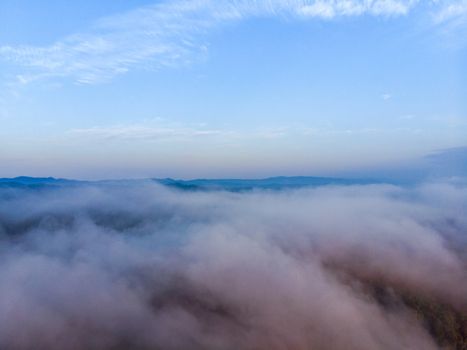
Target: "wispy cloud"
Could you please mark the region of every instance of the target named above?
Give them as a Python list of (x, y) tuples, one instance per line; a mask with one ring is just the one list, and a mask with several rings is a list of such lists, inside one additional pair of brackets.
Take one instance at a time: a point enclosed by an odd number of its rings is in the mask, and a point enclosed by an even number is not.
[(67, 136), (76, 137), (82, 140), (87, 139), (95, 141), (114, 141), (118, 142), (133, 141), (143, 142), (174, 141), (189, 141), (202, 139), (206, 141), (216, 141), (220, 140), (223, 142), (246, 140), (262, 140), (266, 141), (271, 139), (290, 138), (326, 137), (330, 136), (343, 135), (351, 136), (374, 135), (388, 135), (396, 133), (419, 133), (424, 131), (419, 129), (405, 128), (384, 129), (376, 128), (339, 129), (325, 128), (312, 128), (303, 126), (288, 127), (284, 126), (254, 128), (249, 130), (220, 128), (211, 128), (205, 125), (194, 125), (178, 123), (168, 123), (164, 121), (154, 123), (148, 123), (144, 122), (140, 123), (97, 126), (86, 128), (75, 128), (68, 131)]
[(100, 19), (91, 28), (59, 40), (48, 46), (0, 46), (0, 58), (21, 67), (22, 72), (16, 76), (19, 83), (26, 84), (32, 81), (49, 77), (60, 77), (70, 79), (78, 83), (89, 84), (102, 82), (133, 69), (158, 69), (162, 67), (190, 64), (206, 51), (205, 33), (224, 24), (253, 17), (263, 17), (286, 16), (300, 18), (313, 18), (328, 19), (344, 16), (359, 16), (364, 14), (378, 16), (397, 16), (407, 14), (418, 0), (259, 0), (255, 1), (239, 0), (179, 0), (165, 2), (139, 8), (128, 12)]
[(214, 136), (225, 135), (227, 132), (219, 130), (209, 129), (201, 129), (189, 127), (150, 126), (139, 124), (135, 124), (131, 125), (120, 125), (104, 127), (99, 126), (88, 128), (74, 129), (70, 130), (69, 134), (77, 136), (94, 138), (107, 140), (111, 139), (126, 140), (158, 140), (169, 139), (190, 138), (202, 136)]
[(204, 125), (192, 125), (176, 123), (168, 123), (162, 121), (155, 123), (140, 123), (102, 126), (96, 126), (88, 128), (78, 128), (72, 129), (67, 132), (68, 136), (104, 141), (114, 140), (119, 142), (124, 141), (178, 141), (182, 140), (187, 141), (203, 138), (204, 140), (213, 139), (225, 141), (243, 139), (275, 139), (288, 136), (289, 133), (294, 131), (286, 128), (260, 128), (247, 131), (222, 128), (210, 128)]
[(299, 8), (299, 12), (305, 15), (326, 18), (333, 18), (337, 16), (353, 16), (365, 14), (378, 15), (402, 15), (407, 14), (410, 9), (417, 1), (399, 1), (395, 0), (381, 1), (336, 1), (318, 0), (316, 1), (310, 1), (309, 4), (304, 4)]
[(458, 0), (456, 1), (448, 1), (443, 2), (441, 9), (437, 12), (435, 16), (435, 20), (437, 23), (456, 22), (459, 24), (463, 23), (467, 23), (467, 0)]
[(381, 98), (386, 101), (392, 98), (392, 95), (388, 93), (385, 93), (381, 95)]

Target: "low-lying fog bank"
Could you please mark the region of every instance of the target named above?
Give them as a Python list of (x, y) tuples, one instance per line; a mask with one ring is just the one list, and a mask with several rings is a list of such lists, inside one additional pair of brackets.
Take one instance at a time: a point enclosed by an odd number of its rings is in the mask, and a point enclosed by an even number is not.
[(36, 190), (7, 188), (0, 189), (0, 349), (197, 349), (203, 350), (348, 349), (467, 349), (467, 186), (458, 182), (425, 184), (411, 189), (379, 184), (276, 191), (226, 192), (184, 192), (149, 183), (90, 185)]

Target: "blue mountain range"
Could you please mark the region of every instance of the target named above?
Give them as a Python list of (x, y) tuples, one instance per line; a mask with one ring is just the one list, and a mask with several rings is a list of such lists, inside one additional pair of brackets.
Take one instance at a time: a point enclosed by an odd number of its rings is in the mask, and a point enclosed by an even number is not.
[(283, 176), (260, 179), (204, 179), (182, 180), (168, 178), (160, 179), (156, 178), (144, 180), (121, 180), (85, 181), (48, 177), (35, 177), (21, 176), (13, 178), (0, 178), (0, 188), (44, 188), (70, 186), (78, 186), (96, 184), (122, 184), (131, 181), (132, 183), (152, 181), (166, 186), (183, 190), (215, 190), (238, 191), (244, 191), (256, 189), (277, 189), (290, 188), (313, 187), (332, 185), (361, 185), (379, 183), (383, 182), (371, 179), (352, 179), (327, 177), (297, 176), (289, 177)]

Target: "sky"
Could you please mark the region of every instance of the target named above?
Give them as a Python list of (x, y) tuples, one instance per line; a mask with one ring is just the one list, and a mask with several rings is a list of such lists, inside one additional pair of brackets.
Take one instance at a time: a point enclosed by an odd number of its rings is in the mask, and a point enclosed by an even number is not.
[(62, 0), (1, 0), (0, 8), (0, 177), (27, 175), (89, 179), (163, 177), (189, 178), (200, 177), (261, 177), (279, 175), (316, 175), (369, 174), (376, 169), (397, 169), (448, 150), (463, 150), (467, 142), (467, 0), (198, 0), (186, 1), (112, 0), (71, 2)]

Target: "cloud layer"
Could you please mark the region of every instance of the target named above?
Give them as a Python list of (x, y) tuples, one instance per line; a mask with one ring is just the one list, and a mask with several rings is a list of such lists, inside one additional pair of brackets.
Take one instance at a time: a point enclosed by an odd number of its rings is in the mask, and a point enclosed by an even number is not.
[(463, 184), (432, 184), (409, 189), (381, 185), (316, 188), (289, 191), (230, 193), (222, 192), (180, 192), (149, 183), (107, 183), (83, 186), (32, 190), (2, 189), (0, 196), (0, 348), (14, 349), (332, 349), (436, 349), (451, 339), (430, 328), (429, 306), (440, 307), (456, 326), (467, 307), (466, 236), (467, 222), (465, 216), (467, 189)]

